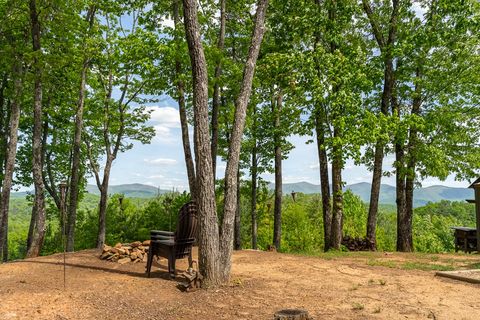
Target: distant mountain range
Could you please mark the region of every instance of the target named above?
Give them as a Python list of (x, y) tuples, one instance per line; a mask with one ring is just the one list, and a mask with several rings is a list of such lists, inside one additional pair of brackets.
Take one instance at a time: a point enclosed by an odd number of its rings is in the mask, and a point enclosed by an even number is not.
[[(438, 202), (442, 200), (457, 201), (464, 201), (467, 199), (474, 199), (473, 190), (466, 188), (456, 188), (444, 186), (431, 186), (414, 190), (414, 207), (422, 206), (430, 202)], [(113, 185), (109, 187), (109, 193), (112, 194), (118, 193), (123, 194), (127, 197), (144, 198), (149, 198), (169, 192), (169, 190), (163, 190), (152, 186), (141, 184), (124, 184), (122, 185)], [(320, 186), (306, 182), (299, 182), (297, 183), (289, 183), (283, 184), (283, 194), (289, 194), (293, 191), (308, 194), (320, 193)], [(371, 183), (358, 183), (356, 184), (348, 185), (343, 189), (350, 190), (364, 201), (369, 203)], [(380, 204), (395, 204), (395, 199), (396, 187), (382, 183), (380, 191)], [(94, 185), (88, 185), (87, 190), (89, 194), (99, 195), (98, 188)], [(28, 193), (24, 192), (11, 193), (13, 198), (23, 198)], [(268, 188), (273, 189), (274, 184), (270, 183)]]
[[(437, 185), (414, 190), (414, 206), (417, 207), (422, 206), (430, 202), (438, 202), (442, 200), (457, 201), (463, 201), (474, 198), (473, 190), (468, 188), (457, 188)], [(300, 182), (296, 183), (291, 183), (283, 184), (283, 193), (290, 193), (293, 191), (307, 194), (320, 193), (320, 186), (306, 182)], [(359, 196), (363, 201), (368, 203), (370, 199), (371, 184), (364, 182), (355, 184), (347, 185), (343, 190), (350, 190), (355, 194)], [(380, 191), (380, 203), (385, 204), (395, 204), (396, 192), (396, 187), (382, 183)], [(270, 183), (268, 188), (273, 189), (274, 188), (274, 184)]]
[[(124, 194), (125, 197), (136, 198), (149, 198), (154, 197), (160, 194), (163, 194), (169, 192), (169, 190), (164, 190), (153, 186), (136, 183), (135, 184), (131, 184), (113, 185), (109, 186), (109, 194)], [(96, 195), (101, 195), (96, 185), (87, 185), (87, 192)]]
[[(164, 190), (153, 186), (135, 183), (136, 184), (109, 185), (109, 194), (124, 194), (125, 197), (134, 198), (151, 198), (164, 193), (170, 192), (172, 190)], [(96, 185), (87, 185), (86, 191), (91, 194), (96, 195), (101, 195)], [(12, 198), (23, 198), (29, 193), (33, 193), (33, 191), (29, 192), (12, 192)]]

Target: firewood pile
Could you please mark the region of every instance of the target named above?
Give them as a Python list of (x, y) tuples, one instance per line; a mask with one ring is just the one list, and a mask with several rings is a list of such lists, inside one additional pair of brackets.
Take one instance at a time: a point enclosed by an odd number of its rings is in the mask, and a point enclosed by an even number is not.
[(150, 239), (142, 242), (138, 241), (123, 244), (118, 242), (115, 246), (109, 246), (104, 244), (102, 253), (100, 259), (118, 263), (123, 264), (132, 262), (135, 263), (142, 262), (146, 262), (149, 248), (150, 244)]
[(375, 250), (375, 247), (374, 243), (366, 239), (362, 238), (355, 238), (348, 236), (344, 236), (342, 240), (342, 245), (343, 245), (350, 251), (371, 251)]
[(197, 264), (197, 269), (189, 268), (181, 275), (184, 277), (185, 281), (179, 284), (178, 286), (182, 291), (191, 292), (189, 291), (194, 291), (199, 288), (201, 287), (201, 283), (203, 279), (203, 278), (199, 271), (198, 270), (198, 265), (196, 261), (194, 261), (194, 264)]

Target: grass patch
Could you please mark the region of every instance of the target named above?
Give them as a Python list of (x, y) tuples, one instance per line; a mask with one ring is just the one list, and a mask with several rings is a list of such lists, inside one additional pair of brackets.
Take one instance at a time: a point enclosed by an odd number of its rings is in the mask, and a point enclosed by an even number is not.
[(389, 260), (387, 261), (383, 260), (369, 259), (366, 263), (370, 266), (379, 266), (391, 268), (398, 268), (398, 265), (396, 261)]
[(431, 264), (428, 263), (418, 262), (413, 261), (411, 262), (407, 262), (402, 265), (401, 268), (407, 270), (413, 270), (432, 271), (452, 271), (456, 268), (452, 265)]
[(476, 263), (471, 263), (464, 266), (468, 269), (480, 269), (480, 262)]
[(352, 304), (352, 309), (358, 311), (363, 310), (365, 308), (363, 304), (359, 303), (356, 303), (356, 302)]

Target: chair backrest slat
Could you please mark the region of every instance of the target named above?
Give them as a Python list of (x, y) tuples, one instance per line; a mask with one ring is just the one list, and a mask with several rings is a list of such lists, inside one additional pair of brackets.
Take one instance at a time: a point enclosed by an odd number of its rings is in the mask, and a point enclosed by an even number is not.
[(184, 241), (192, 238), (196, 238), (197, 234), (198, 221), (197, 216), (197, 207), (195, 202), (191, 201), (182, 206), (179, 213), (177, 227), (175, 234), (175, 238), (176, 246), (176, 254), (177, 258), (181, 258), (189, 254), (191, 250), (192, 244)]

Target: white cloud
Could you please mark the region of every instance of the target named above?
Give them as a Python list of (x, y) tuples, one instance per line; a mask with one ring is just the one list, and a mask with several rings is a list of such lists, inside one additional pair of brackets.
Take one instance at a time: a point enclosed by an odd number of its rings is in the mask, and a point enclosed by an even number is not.
[(180, 121), (179, 114), (177, 109), (172, 107), (165, 107), (154, 106), (146, 108), (150, 113), (150, 120), (155, 130), (156, 134), (155, 138), (158, 142), (170, 144), (177, 141), (180, 135), (174, 134), (171, 129), (180, 129)]
[(162, 158), (159, 158), (155, 159), (144, 159), (144, 162), (149, 163), (147, 164), (158, 166), (170, 165), (174, 165), (178, 162), (177, 161), (176, 159)]
[(180, 128), (180, 120), (179, 113), (177, 109), (172, 107), (163, 107), (153, 106), (146, 109), (151, 112), (150, 116), (150, 120), (157, 126), (162, 126), (168, 128)]

